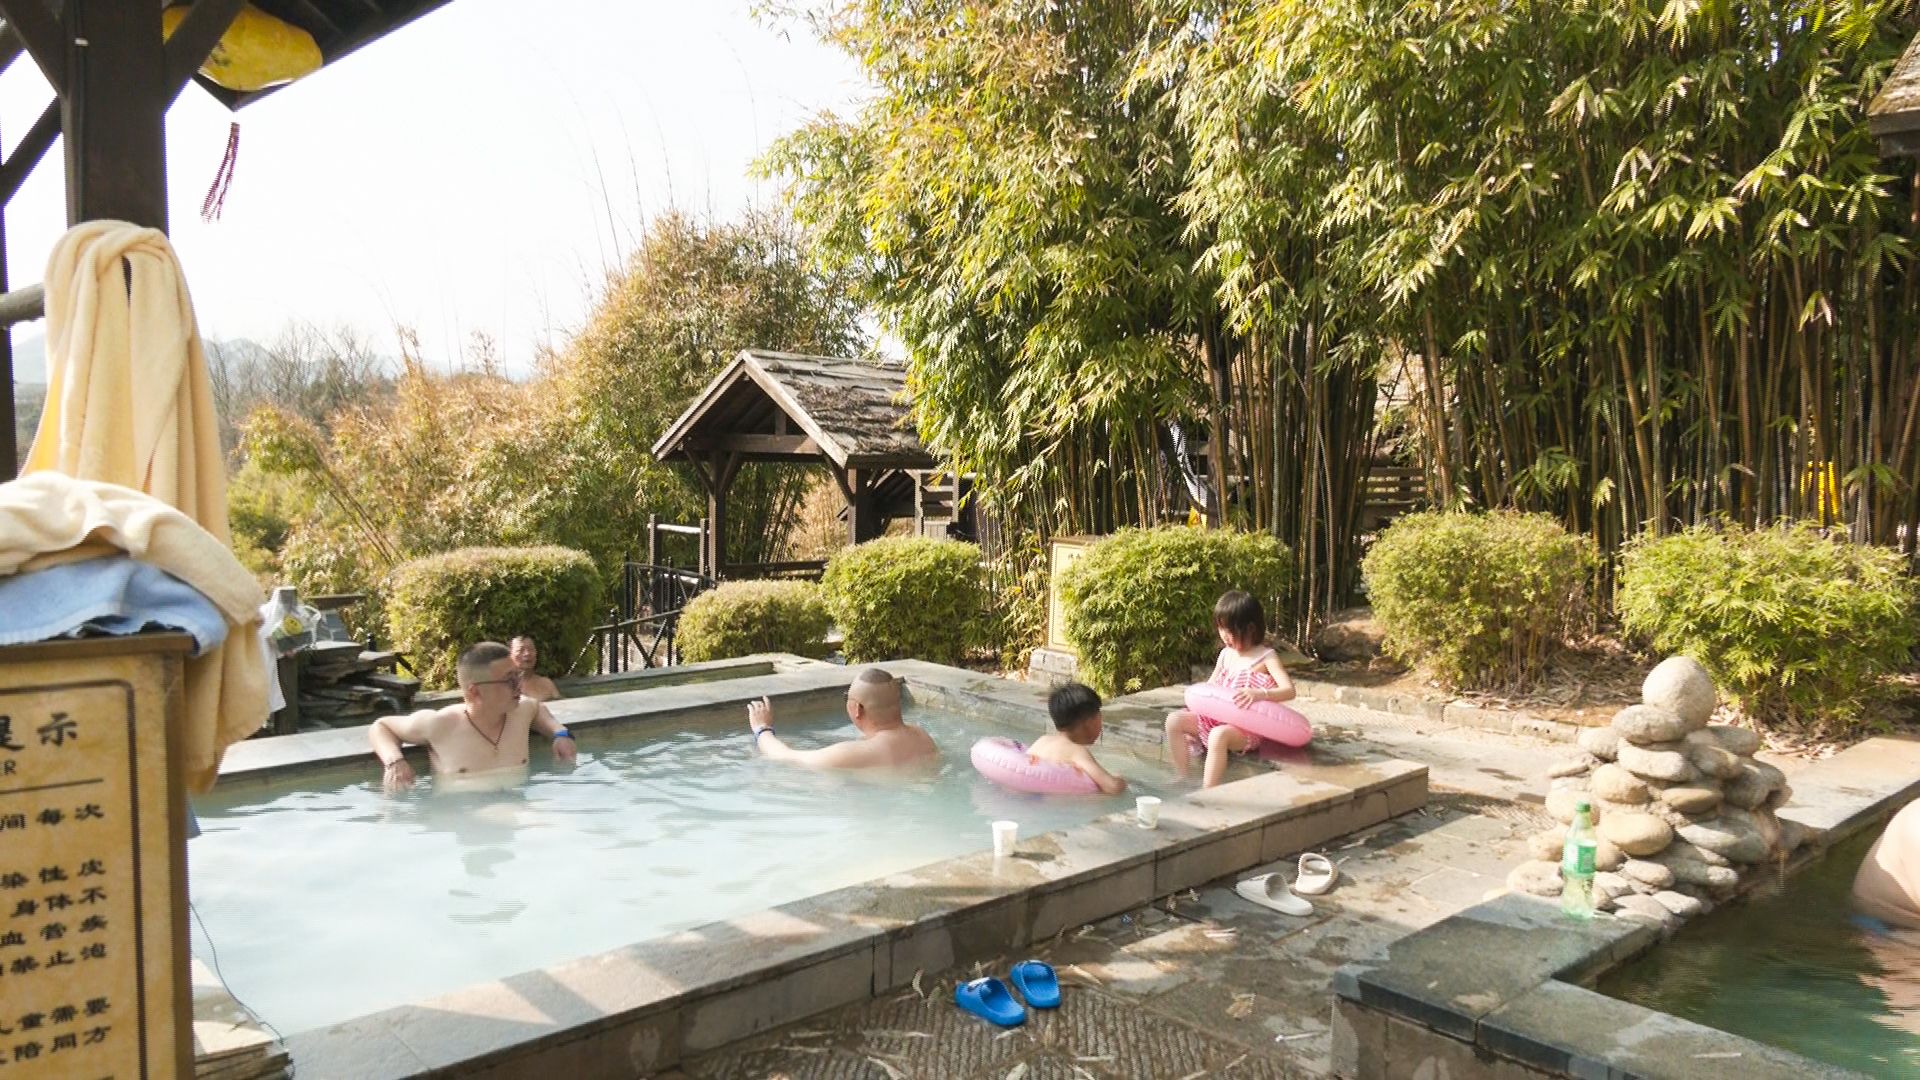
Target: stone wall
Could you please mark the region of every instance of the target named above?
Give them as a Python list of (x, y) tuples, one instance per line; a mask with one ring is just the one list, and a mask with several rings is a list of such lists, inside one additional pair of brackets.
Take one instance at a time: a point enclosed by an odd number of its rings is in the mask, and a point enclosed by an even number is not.
[(1669, 930), (1738, 892), (1744, 874), (1787, 856), (1804, 841), (1803, 829), (1774, 815), (1792, 794), (1781, 771), (1753, 757), (1760, 745), (1759, 734), (1742, 727), (1709, 723), (1718, 704), (1718, 693), (1707, 671), (1689, 657), (1672, 657), (1659, 664), (1642, 683), (1642, 703), (1621, 710), (1608, 727), (1587, 729), (1579, 738), (1580, 752), (1555, 768), (1545, 807), (1561, 824), (1530, 838), (1531, 859), (1509, 873), (1509, 888), (1537, 896), (1557, 897), (1561, 891), (1559, 860), (1578, 800), (1590, 801), (1599, 838), (1594, 889), (1596, 908), (1653, 922)]

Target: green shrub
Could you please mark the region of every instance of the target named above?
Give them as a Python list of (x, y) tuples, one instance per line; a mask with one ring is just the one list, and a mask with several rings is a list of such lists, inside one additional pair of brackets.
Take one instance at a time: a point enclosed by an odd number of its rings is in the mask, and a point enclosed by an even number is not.
[(688, 662), (718, 660), (769, 652), (786, 652), (819, 659), (826, 655), (826, 637), (832, 621), (820, 588), (812, 583), (796, 581), (741, 581), (724, 583), (696, 597), (685, 609), (678, 623), (677, 645), (682, 659)]
[(854, 663), (906, 658), (949, 664), (958, 662), (970, 646), (981, 641), (985, 594), (977, 545), (918, 537), (889, 537), (842, 549), (831, 557), (822, 582), (828, 605), (842, 633), (846, 657)]
[(1597, 559), (1592, 541), (1569, 533), (1548, 515), (1498, 511), (1489, 513), (1425, 512), (1402, 517), (1383, 532), (1363, 562), (1363, 576), (1373, 610), (1386, 632), (1385, 651), (1408, 663), (1425, 663), (1438, 678), (1457, 688), (1522, 686), (1540, 674), (1554, 646), (1587, 614), (1590, 584)]
[(1065, 635), (1078, 651), (1080, 676), (1103, 693), (1127, 692), (1189, 681), (1191, 666), (1213, 660), (1221, 646), (1211, 613), (1221, 594), (1234, 588), (1252, 593), (1267, 611), (1270, 628), (1290, 585), (1291, 562), (1288, 550), (1271, 535), (1178, 527), (1124, 529), (1093, 546), (1067, 569), (1059, 582), (1066, 618)]
[(1914, 617), (1920, 594), (1895, 551), (1828, 538), (1809, 525), (1762, 530), (1697, 528), (1660, 538), (1642, 537), (1624, 552), (1617, 607), (1624, 628), (1663, 653), (1684, 653), (1700, 661), (1744, 712), (1762, 722), (1781, 720), (1830, 730), (1855, 718), (1881, 675), (1908, 664), (1920, 629)]
[(412, 662), (427, 687), (454, 686), (456, 657), (464, 648), (483, 639), (506, 643), (513, 635), (530, 634), (539, 643), (543, 670), (560, 675), (583, 648), (594, 624), (603, 584), (591, 560), (585, 554), (557, 546), (519, 548), (467, 548), (414, 560), (398, 566), (390, 576), (387, 600), (388, 627), (395, 646), (412, 653)]

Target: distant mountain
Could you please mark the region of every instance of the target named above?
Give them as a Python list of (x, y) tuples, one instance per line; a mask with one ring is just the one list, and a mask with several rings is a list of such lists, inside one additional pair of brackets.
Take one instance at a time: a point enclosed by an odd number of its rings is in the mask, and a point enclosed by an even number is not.
[(16, 331), (13, 338), (13, 382), (25, 384), (44, 384), (46, 380), (45, 361), (45, 332), (35, 328), (31, 333)]

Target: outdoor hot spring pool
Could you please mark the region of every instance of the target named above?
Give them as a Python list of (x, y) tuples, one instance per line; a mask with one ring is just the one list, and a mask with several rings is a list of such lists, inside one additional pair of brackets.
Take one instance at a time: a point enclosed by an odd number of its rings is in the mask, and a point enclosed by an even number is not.
[(1905, 942), (1854, 921), (1850, 900), (1852, 878), (1879, 830), (1874, 829), (1841, 845), (1771, 895), (1712, 914), (1640, 959), (1605, 976), (1596, 989), (1612, 996), (1873, 1076), (1920, 1076), (1920, 934)]
[[(754, 755), (745, 723), (662, 732), (657, 724), (581, 734), (579, 766), (569, 771), (536, 748), (532, 775), (523, 789), (501, 794), (432, 794), (428, 780), (404, 797), (384, 796), (376, 768), (328, 769), (261, 786), (243, 786), (194, 800), (205, 833), (189, 843), (190, 896), (202, 925), (193, 928), (195, 954), (217, 964), (233, 994), (285, 1035), (761, 909), (991, 846), (989, 821), (1018, 820), (1022, 838), (1084, 822), (1131, 805), (1132, 794), (1166, 794), (1176, 786), (1166, 765), (1097, 747), (1109, 769), (1128, 778), (1134, 792), (1122, 797), (1033, 797), (998, 789), (972, 771), (967, 750), (982, 735), (1033, 737), (976, 717), (915, 707), (908, 717), (928, 729), (944, 753), (938, 774), (888, 781), (780, 767)], [(782, 734), (803, 747), (856, 734), (839, 707), (778, 715)]]

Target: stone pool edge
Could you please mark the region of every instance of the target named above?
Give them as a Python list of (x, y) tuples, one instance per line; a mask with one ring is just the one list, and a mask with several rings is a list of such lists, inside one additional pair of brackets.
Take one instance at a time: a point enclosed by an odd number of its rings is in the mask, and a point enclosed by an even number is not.
[[(1553, 901), (1510, 893), (1468, 909), (1390, 945), (1384, 957), (1344, 965), (1334, 978), (1333, 1062), (1336, 1075), (1347, 1077), (1400, 1076), (1431, 1062), (1454, 1080), (1539, 1077), (1754, 1078), (1861, 1077), (1858, 1073), (1578, 986), (1658, 945), (1661, 933), (1648, 924), (1603, 913), (1585, 925), (1564, 920)], [(1920, 793), (1920, 742), (1876, 737), (1801, 771), (1792, 778), (1795, 799), (1777, 814), (1806, 828), (1808, 839), (1782, 869), (1787, 876), (1824, 857), (1831, 848), (1888, 817)]]
[[(318, 1077), (484, 1076), (489, 1077), (641, 1075), (669, 1068), (690, 1056), (841, 1005), (910, 989), (952, 967), (990, 958), (1417, 809), (1427, 798), (1426, 767), (1342, 746), (1331, 763), (1268, 771), (1166, 804), (1159, 830), (1139, 830), (1125, 812), (1021, 841), (1011, 859), (977, 852), (717, 923), (528, 972), (288, 1037), (285, 1045), (303, 1075)], [(746, 698), (807, 699), (841, 690), (855, 674), (851, 668), (822, 665), (726, 681), (727, 700), (712, 701), (713, 683), (649, 690), (645, 709), (619, 695), (562, 701), (568, 726), (637, 723), (710, 711), (736, 712)], [(884, 665), (904, 679), (915, 702), (959, 708), (1042, 730), (1045, 688), (914, 660)], [(327, 733), (282, 737), (310, 744), (255, 752), (231, 763), (234, 783), (365, 757), (363, 732), (359, 735), (358, 751)], [(1160, 713), (1115, 702), (1109, 720), (1116, 742), (1158, 745)]]

